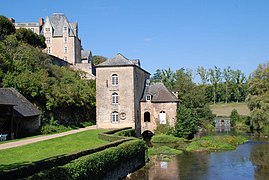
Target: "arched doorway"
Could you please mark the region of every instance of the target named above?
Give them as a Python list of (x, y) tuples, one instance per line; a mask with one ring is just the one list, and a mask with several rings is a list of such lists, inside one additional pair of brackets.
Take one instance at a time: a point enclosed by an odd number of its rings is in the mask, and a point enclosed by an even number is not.
[(150, 113), (149, 112), (145, 112), (144, 115), (144, 122), (150, 122)]
[(166, 115), (165, 111), (161, 111), (159, 115), (160, 124), (166, 124)]

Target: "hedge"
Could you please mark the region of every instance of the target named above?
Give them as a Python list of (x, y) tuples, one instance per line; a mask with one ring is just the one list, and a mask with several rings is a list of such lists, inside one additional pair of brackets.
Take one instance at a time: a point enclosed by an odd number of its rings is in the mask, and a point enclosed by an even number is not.
[[(147, 148), (146, 143), (142, 140), (137, 140), (132, 140), (121, 144), (116, 147), (109, 148), (77, 159), (63, 166), (57, 167), (47, 170), (38, 173), (28, 178), (31, 179), (103, 179), (109, 177), (108, 174), (113, 171), (119, 171), (118, 167), (123, 167), (126, 163), (130, 163), (130, 161), (135, 161), (141, 168), (145, 163), (145, 152)], [(122, 178), (128, 174), (131, 170), (130, 168), (137, 168), (132, 163), (133, 167), (127, 167), (129, 172), (120, 174), (118, 174), (118, 177), (114, 177), (115, 179)]]
[(111, 141), (109, 142), (125, 139), (131, 139), (131, 137), (124, 137), (122, 136), (122, 132), (127, 131), (127, 132), (129, 131), (133, 131), (131, 127), (129, 127), (125, 128), (117, 129), (105, 132), (100, 133), (98, 134), (98, 138), (106, 141)]
[(102, 133), (99, 134), (99, 138), (105, 140), (112, 142), (96, 148), (93, 148), (69, 154), (56, 156), (38, 161), (23, 165), (17, 168), (2, 171), (0, 174), (1, 179), (15, 179), (30, 176), (41, 171), (55, 167), (64, 165), (74, 160), (83, 156), (91, 154), (109, 148), (116, 146), (124, 142), (132, 140), (130, 139), (132, 138), (123, 137), (112, 135), (113, 133), (118, 132), (122, 130), (131, 129), (129, 128), (122, 128), (124, 129), (119, 129)]

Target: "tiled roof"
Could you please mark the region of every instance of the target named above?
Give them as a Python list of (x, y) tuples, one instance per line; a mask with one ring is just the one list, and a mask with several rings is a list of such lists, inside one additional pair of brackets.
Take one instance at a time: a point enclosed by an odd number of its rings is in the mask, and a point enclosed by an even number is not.
[(76, 36), (73, 31), (73, 29), (75, 29), (77, 25), (77, 23), (69, 23), (65, 15), (61, 13), (54, 13), (56, 14), (52, 14), (52, 15), (49, 19), (50, 22), (52, 26), (54, 31), (53, 32), (53, 36), (62, 36), (63, 34), (63, 29), (64, 27), (68, 27), (70, 30), (70, 36)]
[(13, 88), (0, 88), (0, 104), (3, 105), (15, 105), (14, 108), (14, 110), (22, 116), (24, 117), (28, 117), (40, 115), (41, 113), (36, 107), (23, 96), (17, 91)]
[(151, 102), (178, 102), (178, 98), (171, 92), (165, 87), (163, 83), (151, 83), (150, 85), (145, 87), (144, 93), (142, 98), (141, 101), (146, 101), (146, 97), (147, 95), (151, 95)]

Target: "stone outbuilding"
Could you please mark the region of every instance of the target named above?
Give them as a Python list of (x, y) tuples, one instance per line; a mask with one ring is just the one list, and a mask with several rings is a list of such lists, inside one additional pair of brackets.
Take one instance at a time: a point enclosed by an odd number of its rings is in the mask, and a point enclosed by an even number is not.
[(116, 56), (96, 66), (96, 119), (98, 128), (114, 129), (115, 128), (131, 127), (135, 129), (138, 137), (143, 131), (148, 130), (154, 132), (158, 124), (165, 124), (167, 123), (173, 126), (176, 118), (177, 98), (161, 83), (150, 84), (149, 77), (150, 79), (150, 73), (140, 67), (140, 60), (129, 60), (121, 54), (117, 54)]
[(13, 88), (0, 88), (0, 134), (6, 134), (8, 135), (8, 139), (12, 139), (15, 137), (21, 136), (25, 134), (32, 133), (38, 130), (41, 124), (40, 118), (41, 112), (30, 102), (22, 95), (17, 91)]

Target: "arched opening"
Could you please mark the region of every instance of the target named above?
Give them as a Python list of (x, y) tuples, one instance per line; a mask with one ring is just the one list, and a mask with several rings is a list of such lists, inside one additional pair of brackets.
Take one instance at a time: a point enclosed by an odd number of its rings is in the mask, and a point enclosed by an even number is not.
[(166, 124), (166, 115), (165, 111), (161, 111), (159, 115), (160, 124)]
[(145, 112), (144, 115), (144, 122), (150, 122), (150, 113), (149, 112)]
[(145, 130), (142, 134), (143, 139), (151, 139), (151, 137), (155, 134), (149, 130)]

